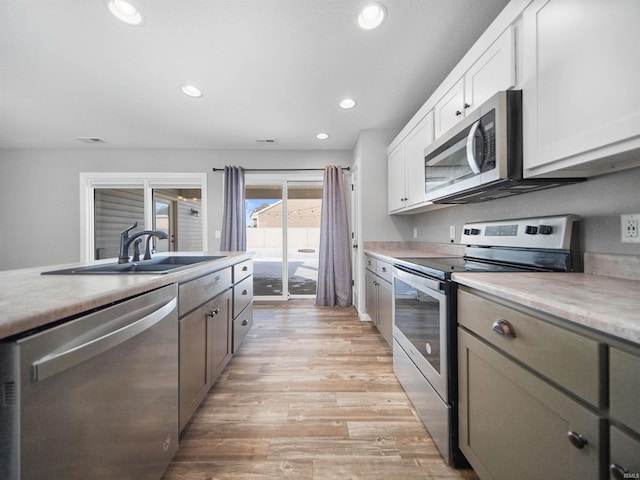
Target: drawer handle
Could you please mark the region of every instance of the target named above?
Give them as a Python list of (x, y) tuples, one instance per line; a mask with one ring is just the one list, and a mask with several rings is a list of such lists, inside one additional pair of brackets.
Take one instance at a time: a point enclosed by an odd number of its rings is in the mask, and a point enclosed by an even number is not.
[(206, 316), (213, 317), (218, 314), (219, 314), (220, 311), (219, 308), (215, 308), (215, 309), (208, 312)]
[(248, 266), (243, 266), (242, 269), (242, 271), (246, 271), (244, 272), (248, 271)]
[(629, 476), (630, 472), (625, 468), (617, 464), (611, 464), (609, 468), (610, 471), (612, 476), (615, 480), (622, 480), (628, 478), (633, 478)]
[(248, 324), (248, 319), (247, 321), (246, 319), (242, 321), (242, 326), (247, 326)]
[(382, 271), (385, 272), (387, 272), (387, 268), (386, 267), (382, 267)]
[(492, 330), (498, 334), (510, 339), (516, 338), (515, 330), (511, 324), (507, 321), (503, 319), (497, 319), (492, 325)]
[(243, 295), (247, 295), (248, 293), (249, 292), (245, 289), (246, 290), (243, 290), (241, 294)]
[(587, 439), (578, 433), (569, 430), (568, 435), (569, 440), (576, 448), (580, 449), (584, 448), (588, 443)]

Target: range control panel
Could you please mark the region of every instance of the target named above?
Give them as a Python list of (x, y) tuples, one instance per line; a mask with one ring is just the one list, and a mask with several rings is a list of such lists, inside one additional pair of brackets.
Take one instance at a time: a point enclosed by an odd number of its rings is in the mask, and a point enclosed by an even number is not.
[(466, 223), (463, 228), (460, 243), (471, 246), (493, 246), (527, 248), (569, 250), (574, 230), (578, 228), (579, 217), (575, 215), (561, 215), (557, 216), (535, 217), (506, 220)]

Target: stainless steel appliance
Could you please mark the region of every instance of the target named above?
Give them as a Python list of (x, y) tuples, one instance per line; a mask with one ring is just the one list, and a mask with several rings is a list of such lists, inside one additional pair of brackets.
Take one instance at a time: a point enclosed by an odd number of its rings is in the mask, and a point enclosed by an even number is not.
[(572, 215), (555, 216), (465, 224), (460, 242), (466, 245), (464, 257), (418, 258), (399, 258), (394, 261), (393, 290), (393, 360), (395, 373), (444, 458), (450, 465), (463, 466), (467, 463), (458, 447), (457, 428), (456, 306), (456, 285), (451, 280), (451, 274), (457, 272), (506, 272), (541, 271), (552, 272), (581, 271), (579, 240), (579, 217)]
[(471, 203), (544, 189), (584, 180), (580, 178), (523, 178), (522, 159), (522, 92), (517, 90), (499, 92), (475, 110), (471, 112), (458, 124), (425, 149), (425, 187), (426, 199), (435, 203)]
[(0, 406), (0, 478), (10, 480), (45, 479), (159, 479), (178, 448), (178, 341), (177, 286), (171, 285), (65, 322), (50, 328), (0, 342), (0, 385), (3, 391)]

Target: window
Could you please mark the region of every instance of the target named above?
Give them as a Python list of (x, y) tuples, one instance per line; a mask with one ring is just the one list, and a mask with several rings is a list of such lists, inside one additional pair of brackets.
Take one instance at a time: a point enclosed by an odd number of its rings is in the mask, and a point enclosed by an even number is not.
[(88, 261), (104, 258), (118, 257), (119, 233), (137, 220), (139, 230), (162, 230), (170, 236), (166, 241), (153, 237), (150, 247), (154, 251), (207, 251), (206, 196), (206, 173), (80, 173), (81, 204), (81, 260)]

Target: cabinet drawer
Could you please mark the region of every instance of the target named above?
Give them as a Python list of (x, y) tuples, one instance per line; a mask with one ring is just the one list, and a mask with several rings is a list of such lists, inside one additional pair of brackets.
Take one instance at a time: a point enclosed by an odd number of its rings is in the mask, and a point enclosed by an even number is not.
[(374, 258), (370, 256), (365, 256), (365, 265), (367, 269), (375, 273), (376, 272), (377, 264), (377, 260)]
[[(606, 406), (606, 392), (602, 391), (603, 382), (606, 350), (605, 346), (595, 341), (546, 322), (540, 319), (460, 289), (458, 293), (458, 323), (518, 360), (592, 404), (601, 407)], [(507, 322), (515, 333), (515, 338), (498, 334), (493, 328), (496, 322)]]
[[(640, 357), (620, 350), (615, 348), (610, 348), (609, 374), (610, 376), (610, 413), (612, 417), (618, 420), (634, 430), (640, 433), (640, 410), (638, 407), (638, 398), (640, 398)], [(638, 452), (640, 459), (640, 449)]]
[(233, 278), (234, 284), (241, 280), (253, 274), (253, 260), (246, 260), (246, 261), (233, 265)]
[(226, 268), (179, 285), (179, 317), (185, 314), (229, 288), (232, 284), (231, 273), (231, 268)]
[(248, 277), (233, 287), (233, 317), (235, 318), (252, 302), (253, 296), (253, 277)]
[(232, 353), (236, 353), (245, 337), (253, 325), (253, 309), (251, 305), (241, 312), (241, 314), (233, 320), (233, 348)]
[[(610, 468), (611, 480), (616, 480), (619, 478), (637, 478), (640, 473), (640, 441), (632, 438), (614, 427), (612, 427), (610, 432), (611, 448)], [(614, 473), (618, 473), (617, 477)], [(624, 476), (627, 472), (627, 477)]]
[(391, 264), (381, 261), (377, 261), (376, 266), (376, 274), (383, 279), (392, 284), (392, 268)]

